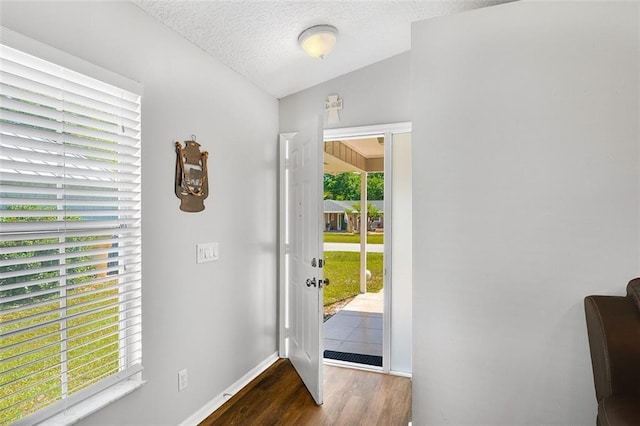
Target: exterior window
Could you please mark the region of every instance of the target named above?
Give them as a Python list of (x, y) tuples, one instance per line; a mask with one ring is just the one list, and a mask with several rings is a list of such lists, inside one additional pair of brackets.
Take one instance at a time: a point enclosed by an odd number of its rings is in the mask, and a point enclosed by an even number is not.
[(0, 361), (0, 424), (31, 423), (51, 416), (118, 383), (141, 374), (141, 233), (140, 96), (0, 44)]

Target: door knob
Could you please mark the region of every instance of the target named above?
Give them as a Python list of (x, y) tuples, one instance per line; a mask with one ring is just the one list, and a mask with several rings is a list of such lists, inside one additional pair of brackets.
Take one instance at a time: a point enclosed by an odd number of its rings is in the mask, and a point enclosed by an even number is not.
[(312, 287), (310, 286), (316, 287), (316, 281), (315, 277), (312, 279), (307, 279), (306, 282), (307, 287)]

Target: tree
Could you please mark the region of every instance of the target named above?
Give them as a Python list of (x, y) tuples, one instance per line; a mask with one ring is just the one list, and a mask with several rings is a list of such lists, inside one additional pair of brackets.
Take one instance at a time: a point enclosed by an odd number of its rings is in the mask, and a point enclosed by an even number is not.
[[(378, 219), (381, 215), (380, 210), (375, 207), (372, 203), (367, 203), (367, 230), (370, 224), (376, 219)], [(355, 203), (351, 206), (353, 210), (347, 210), (346, 213), (348, 214), (356, 212), (355, 214), (359, 222), (360, 221), (361, 203)]]
[[(360, 173), (352, 172), (347, 172), (338, 174), (324, 174), (324, 199), (341, 200), (360, 200), (360, 180), (361, 182)], [(384, 200), (384, 173), (380, 172), (378, 173), (369, 173), (367, 179), (367, 198), (374, 200)]]
[[(381, 215), (381, 214), (380, 210), (375, 207), (372, 203), (367, 203), (367, 217), (371, 220), (378, 219)], [(355, 203), (352, 205), (352, 209), (358, 212), (358, 218), (360, 217), (361, 205), (361, 203)], [(347, 213), (351, 213), (353, 211), (347, 211)]]
[(375, 173), (369, 173), (367, 177), (367, 198), (371, 200), (384, 200), (384, 172), (377, 172)]
[(360, 175), (352, 172), (347, 172), (334, 175), (330, 174), (324, 174), (324, 183), (325, 199), (342, 200), (360, 200)]

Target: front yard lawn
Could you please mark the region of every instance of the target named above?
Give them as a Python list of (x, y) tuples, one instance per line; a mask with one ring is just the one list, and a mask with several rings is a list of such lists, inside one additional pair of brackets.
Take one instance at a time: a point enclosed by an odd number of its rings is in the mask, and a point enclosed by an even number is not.
[[(324, 252), (325, 263), (324, 270), (324, 276), (330, 279), (330, 285), (324, 287), (324, 307), (355, 296), (360, 293), (360, 252)], [(367, 282), (367, 292), (379, 292), (383, 286), (383, 253), (367, 253), (367, 268), (371, 271), (372, 277)]]
[[(344, 233), (324, 233), (324, 242), (339, 243), (360, 243), (360, 234)], [(369, 233), (367, 237), (367, 244), (383, 244), (384, 234), (380, 233)]]

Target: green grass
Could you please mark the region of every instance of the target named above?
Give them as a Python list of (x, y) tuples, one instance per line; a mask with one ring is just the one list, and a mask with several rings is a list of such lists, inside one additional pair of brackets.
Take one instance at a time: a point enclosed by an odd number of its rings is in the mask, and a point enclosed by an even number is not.
[[(341, 243), (360, 243), (360, 234), (344, 233), (324, 233), (324, 242)], [(367, 244), (383, 244), (384, 234), (377, 233), (373, 234), (369, 233), (367, 237)]]
[[(330, 285), (324, 287), (324, 306), (355, 296), (360, 293), (360, 252), (324, 252), (325, 257), (324, 276), (330, 279)], [(367, 292), (377, 292), (381, 290), (383, 286), (383, 253), (367, 253), (367, 268), (371, 271), (372, 275), (371, 279), (367, 281)]]
[[(12, 328), (31, 326), (35, 328), (13, 336), (0, 338), (0, 358), (4, 360), (0, 368), (0, 385), (3, 390), (0, 400), (0, 425), (9, 424), (62, 398), (61, 365), (60, 351), (62, 347), (62, 335), (58, 324), (45, 325), (60, 318), (56, 312), (63, 307), (56, 298), (50, 303), (34, 308), (15, 311), (0, 311), (0, 323), (15, 321)], [(71, 317), (67, 322), (67, 393), (72, 394), (110, 374), (116, 373), (119, 367), (118, 338), (118, 293), (113, 282), (108, 281), (101, 284), (84, 286), (68, 291), (67, 295), (77, 297), (67, 299), (66, 310)], [(9, 327), (4, 326), (4, 331), (9, 331)]]

